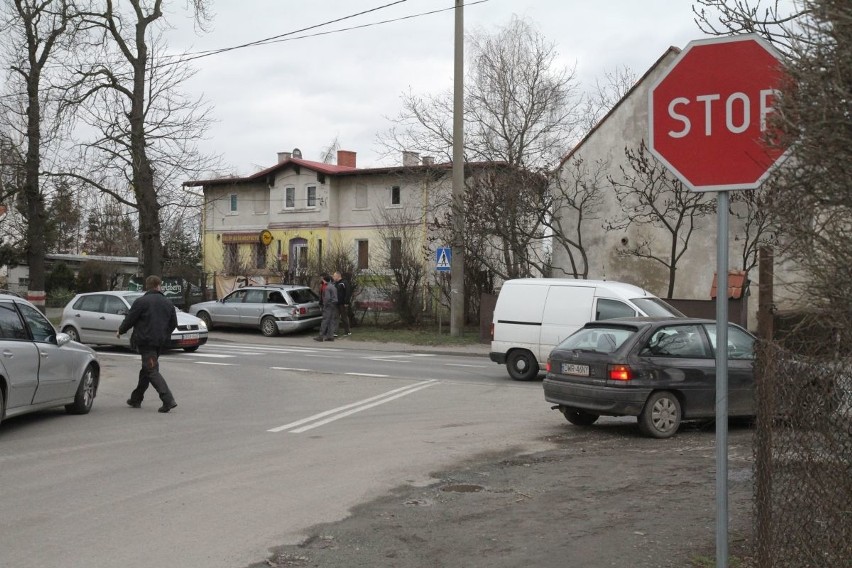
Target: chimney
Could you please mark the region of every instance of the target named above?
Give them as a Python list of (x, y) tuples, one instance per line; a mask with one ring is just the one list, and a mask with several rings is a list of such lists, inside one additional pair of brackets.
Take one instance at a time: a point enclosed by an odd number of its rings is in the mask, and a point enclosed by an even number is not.
[(347, 167), (356, 168), (356, 152), (352, 151), (344, 150), (337, 150), (337, 165), (340, 166)]
[(289, 152), (278, 152), (277, 154), (278, 158), (278, 162), (279, 164), (287, 160), (291, 159), (293, 153)]
[(405, 167), (417, 166), (420, 165), (420, 157), (417, 152), (407, 151), (403, 151), (402, 156), (402, 166)]
[(433, 156), (423, 156), (422, 159), (422, 165), (427, 166), (433, 166), (435, 162)]

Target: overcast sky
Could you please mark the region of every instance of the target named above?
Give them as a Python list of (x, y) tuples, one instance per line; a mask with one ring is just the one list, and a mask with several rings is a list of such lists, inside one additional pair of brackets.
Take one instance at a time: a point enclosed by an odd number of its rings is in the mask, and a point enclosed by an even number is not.
[[(247, 175), (275, 163), (277, 152), (300, 148), (305, 159), (319, 160), (321, 153), (337, 136), (343, 149), (355, 151), (359, 167), (390, 165), (400, 160), (380, 160), (375, 134), (390, 127), (389, 119), (400, 111), (400, 94), (410, 89), (416, 93), (435, 93), (452, 88), (454, 18), (453, 9), (438, 13), (352, 30), (231, 51), (193, 61), (199, 72), (186, 87), (190, 94), (203, 95), (212, 106), (215, 123), (201, 149), (221, 155), (231, 174)], [(464, 15), (466, 32), (479, 29), (493, 31), (509, 22), (514, 13), (535, 25), (556, 47), (563, 65), (575, 68), (582, 89), (591, 88), (603, 74), (627, 65), (638, 77), (671, 45), (683, 48), (690, 40), (704, 37), (694, 22), (690, 0), (485, 0), (468, 0)], [(207, 34), (196, 34), (186, 14), (175, 1), (169, 18), (175, 29), (168, 34), (170, 51), (198, 51), (228, 47), (284, 34), (389, 4), (394, 0), (217, 0), (212, 3), (214, 15)], [(455, 0), (408, 0), (386, 8), (296, 35), (304, 35), (400, 18), (452, 7)]]

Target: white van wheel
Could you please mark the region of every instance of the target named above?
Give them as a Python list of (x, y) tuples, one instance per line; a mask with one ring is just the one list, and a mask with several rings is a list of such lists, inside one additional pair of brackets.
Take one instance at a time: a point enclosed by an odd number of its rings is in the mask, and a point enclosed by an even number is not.
[(519, 349), (511, 352), (507, 358), (506, 366), (509, 374), (512, 379), (522, 381), (528, 381), (537, 377), (539, 372), (539, 365), (534, 355), (528, 351)]

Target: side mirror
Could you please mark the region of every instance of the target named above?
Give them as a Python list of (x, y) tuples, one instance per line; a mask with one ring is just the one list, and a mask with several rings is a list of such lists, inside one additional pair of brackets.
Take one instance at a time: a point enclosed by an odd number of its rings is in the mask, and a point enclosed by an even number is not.
[(70, 335), (61, 332), (56, 334), (56, 344), (60, 347), (64, 346), (71, 341)]

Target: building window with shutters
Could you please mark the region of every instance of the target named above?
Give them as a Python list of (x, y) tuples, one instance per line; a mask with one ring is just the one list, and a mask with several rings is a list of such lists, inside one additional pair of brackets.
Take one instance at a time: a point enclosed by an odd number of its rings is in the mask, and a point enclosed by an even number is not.
[(308, 186), (306, 190), (307, 203), (307, 207), (311, 208), (315, 208), (317, 204), (316, 201), (316, 190), (317, 190), (316, 186)]
[(369, 246), (367, 240), (357, 240), (357, 268), (360, 270), (365, 270), (369, 268), (368, 260), (369, 256)]

